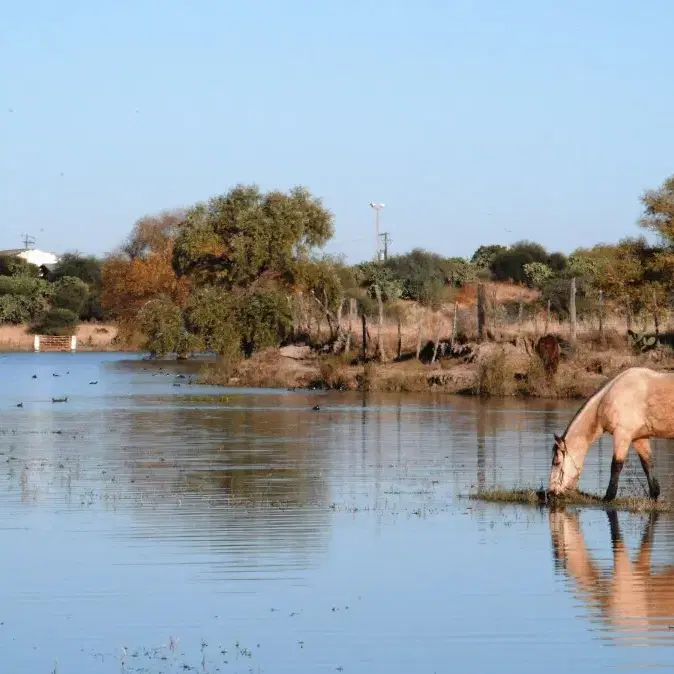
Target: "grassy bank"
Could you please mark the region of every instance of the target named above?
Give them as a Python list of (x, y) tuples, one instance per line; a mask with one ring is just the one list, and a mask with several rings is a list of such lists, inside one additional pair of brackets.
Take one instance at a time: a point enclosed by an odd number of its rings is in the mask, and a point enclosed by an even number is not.
[(619, 510), (633, 513), (650, 512), (670, 512), (674, 511), (674, 505), (665, 501), (654, 501), (644, 496), (631, 495), (614, 499), (609, 503), (605, 503), (600, 496), (579, 491), (573, 492), (561, 497), (552, 497), (543, 490), (528, 489), (499, 489), (487, 490), (469, 495), (470, 499), (493, 503), (509, 503), (553, 507), (571, 506), (590, 507)]

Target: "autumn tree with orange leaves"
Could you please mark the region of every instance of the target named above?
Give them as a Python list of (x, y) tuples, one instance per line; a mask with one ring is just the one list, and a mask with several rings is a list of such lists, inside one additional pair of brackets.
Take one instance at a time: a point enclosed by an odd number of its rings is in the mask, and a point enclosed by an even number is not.
[(177, 278), (172, 265), (175, 241), (185, 214), (180, 211), (167, 211), (157, 215), (144, 217), (137, 221), (131, 233), (122, 246), (107, 258), (101, 270), (103, 287), (101, 302), (104, 309), (121, 323), (133, 322), (143, 306), (151, 300), (162, 297), (179, 307), (184, 307), (189, 293), (190, 282), (187, 277)]

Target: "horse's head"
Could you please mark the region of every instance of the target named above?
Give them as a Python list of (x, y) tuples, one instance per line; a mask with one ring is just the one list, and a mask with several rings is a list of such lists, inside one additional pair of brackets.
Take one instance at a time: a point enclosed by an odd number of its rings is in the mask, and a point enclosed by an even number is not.
[(554, 440), (552, 464), (549, 479), (549, 492), (555, 495), (561, 495), (571, 489), (575, 489), (580, 476), (581, 469), (579, 464), (574, 458), (568, 447), (564, 438), (554, 435)]

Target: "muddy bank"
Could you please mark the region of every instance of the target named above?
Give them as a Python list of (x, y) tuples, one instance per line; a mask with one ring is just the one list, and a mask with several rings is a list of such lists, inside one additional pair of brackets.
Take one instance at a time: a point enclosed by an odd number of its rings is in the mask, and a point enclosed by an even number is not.
[(201, 378), (205, 383), (230, 386), (289, 388), (313, 388), (386, 392), (424, 392), (433, 391), (455, 394), (489, 396), (517, 396), (573, 399), (586, 397), (619, 371), (631, 366), (644, 365), (658, 369), (668, 368), (671, 364), (670, 349), (638, 355), (615, 349), (599, 350), (590, 346), (579, 345), (562, 360), (554, 376), (547, 377), (539, 358), (524, 346), (489, 342), (470, 345), (469, 354), (458, 358), (442, 358), (431, 364), (422, 362), (414, 357), (383, 363), (372, 361), (361, 363), (356, 359), (323, 354), (303, 345), (263, 351), (233, 367), (206, 366)]

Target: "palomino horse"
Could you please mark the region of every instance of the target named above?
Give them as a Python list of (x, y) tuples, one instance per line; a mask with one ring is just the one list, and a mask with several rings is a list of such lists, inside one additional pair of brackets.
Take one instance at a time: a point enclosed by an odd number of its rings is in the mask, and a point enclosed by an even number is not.
[(674, 374), (656, 372), (647, 368), (630, 368), (615, 376), (586, 401), (573, 418), (561, 437), (555, 435), (552, 464), (549, 479), (549, 491), (554, 495), (560, 495), (576, 487), (588, 449), (592, 443), (605, 432), (613, 435), (613, 454), (610, 480), (604, 499), (611, 502), (616, 496), (619, 478), (631, 444), (639, 457), (648, 482), (650, 497), (656, 501), (660, 492), (659, 484), (652, 471), (652, 455), (649, 438), (674, 438)]
[(668, 566), (653, 573), (651, 566), (652, 546), (657, 513), (651, 513), (645, 527), (636, 559), (632, 562), (621, 535), (617, 513), (614, 509), (607, 511), (609, 521), (613, 554), (613, 567), (610, 571), (600, 568), (587, 549), (577, 513), (571, 514), (562, 509), (552, 509), (549, 514), (553, 551), (557, 568), (561, 567), (573, 582), (577, 594), (588, 606), (592, 612), (619, 634), (644, 637), (650, 632), (671, 635), (670, 627), (674, 613), (674, 567)]

